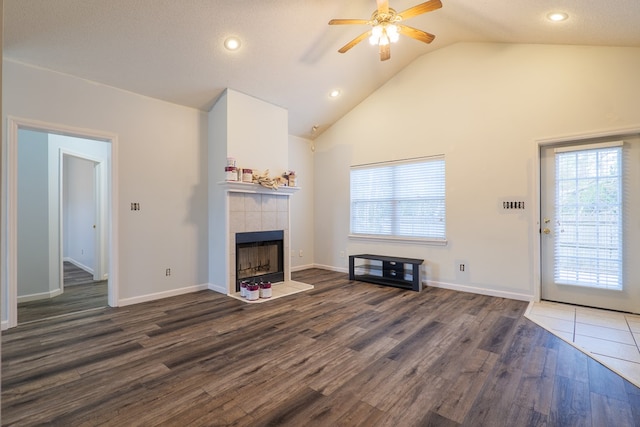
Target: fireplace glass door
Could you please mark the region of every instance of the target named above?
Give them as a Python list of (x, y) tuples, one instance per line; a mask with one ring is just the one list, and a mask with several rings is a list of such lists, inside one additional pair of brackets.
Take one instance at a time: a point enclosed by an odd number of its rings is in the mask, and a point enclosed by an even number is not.
[(283, 231), (277, 230), (275, 231), (240, 233), (236, 234), (236, 291), (240, 290), (239, 286), (241, 281), (258, 282), (262, 281), (279, 282), (284, 280), (283, 255)]

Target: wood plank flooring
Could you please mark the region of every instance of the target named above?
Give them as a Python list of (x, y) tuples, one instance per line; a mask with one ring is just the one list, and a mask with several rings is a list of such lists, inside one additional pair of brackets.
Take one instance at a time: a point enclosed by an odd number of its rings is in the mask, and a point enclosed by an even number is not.
[(70, 286), (90, 283), (94, 282), (93, 274), (86, 271), (72, 263), (68, 261), (63, 261), (63, 278), (65, 287)]
[(58, 316), (75, 312), (105, 307), (108, 305), (108, 298), (107, 281), (93, 281), (93, 275), (68, 262), (64, 262), (64, 293), (53, 298), (34, 301), (24, 302), (18, 304), (18, 324), (40, 320)]
[(314, 269), (295, 273), (293, 279), (315, 285), (316, 289), (263, 304), (247, 304), (210, 291), (205, 291), (127, 307), (86, 312), (24, 325), (2, 334), (2, 425), (118, 426), (152, 425), (183, 426), (568, 426), (640, 426), (640, 390), (606, 368), (523, 317), (527, 303), (433, 288), (418, 293), (358, 282), (350, 282), (346, 274)]

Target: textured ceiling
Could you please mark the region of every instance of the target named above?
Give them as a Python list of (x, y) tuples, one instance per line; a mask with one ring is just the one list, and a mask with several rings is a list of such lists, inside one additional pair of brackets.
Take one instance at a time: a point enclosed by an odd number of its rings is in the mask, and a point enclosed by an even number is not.
[[(69, 74), (133, 92), (207, 111), (226, 86), (288, 109), (290, 134), (312, 138), (311, 126), (318, 125), (320, 133), (419, 56), (461, 41), (626, 46), (640, 46), (640, 0), (442, 0), (443, 8), (408, 20), (407, 24), (437, 35), (431, 46), (405, 37), (391, 47), (391, 60), (380, 63), (376, 49), (365, 40), (345, 54), (336, 53), (340, 47), (368, 28), (361, 26), (327, 26), (331, 18), (369, 18), (376, 5), (374, 0), (4, 0), (4, 54), (6, 58)], [(236, 52), (225, 51), (222, 41), (231, 34), (242, 38), (242, 48)], [(569, 12), (570, 20), (553, 24), (545, 18), (550, 11)], [(400, 12), (422, 1), (417, 0), (390, 0), (391, 6)], [(328, 94), (335, 87), (343, 92), (339, 99), (329, 99)]]

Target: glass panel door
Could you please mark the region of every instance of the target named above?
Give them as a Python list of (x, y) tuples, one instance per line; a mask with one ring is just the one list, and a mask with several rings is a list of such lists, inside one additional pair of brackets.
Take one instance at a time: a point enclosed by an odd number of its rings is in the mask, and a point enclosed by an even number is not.
[(545, 147), (541, 149), (541, 207), (542, 299), (623, 311), (640, 312), (640, 302), (639, 269), (630, 262), (629, 254), (638, 250), (639, 224), (628, 219), (638, 216), (638, 181), (632, 182), (632, 177), (638, 175), (639, 161), (633, 162), (633, 157), (638, 155), (637, 136), (633, 143), (618, 141), (555, 147)]

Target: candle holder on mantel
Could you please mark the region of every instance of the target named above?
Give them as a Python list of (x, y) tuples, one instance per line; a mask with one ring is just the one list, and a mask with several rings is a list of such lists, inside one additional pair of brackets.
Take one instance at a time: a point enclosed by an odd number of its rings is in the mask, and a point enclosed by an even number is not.
[(287, 171), (283, 176), (286, 178), (288, 182), (288, 186), (293, 187), (297, 186), (296, 185), (296, 175), (295, 171)]

